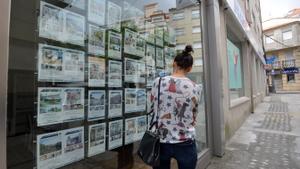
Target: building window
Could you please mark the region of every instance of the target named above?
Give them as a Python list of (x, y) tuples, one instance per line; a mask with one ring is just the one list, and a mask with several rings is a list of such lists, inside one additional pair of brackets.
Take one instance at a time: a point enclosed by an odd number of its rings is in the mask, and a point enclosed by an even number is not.
[(195, 59), (195, 66), (202, 66), (203, 64), (203, 60), (201, 59)]
[(184, 35), (184, 28), (178, 28), (176, 29), (175, 30), (175, 34), (176, 36), (180, 36)]
[(192, 10), (192, 19), (195, 19), (200, 18), (200, 11), (198, 10)]
[(152, 20), (152, 22), (159, 22), (163, 21), (163, 18), (161, 17), (153, 17)]
[(244, 96), (243, 81), (242, 61), (241, 51), (239, 47), (231, 41), (228, 38), (227, 43), (227, 51), (228, 63), (229, 83), (230, 95), (230, 99), (233, 100)]
[(185, 48), (185, 44), (181, 43), (176, 45), (176, 50), (184, 50)]
[(274, 39), (273, 41), (274, 38), (274, 35), (265, 35), (265, 43), (268, 44), (274, 43)]
[(173, 20), (179, 20), (184, 19), (184, 13), (182, 12), (178, 13), (173, 14)]
[(287, 74), (287, 82), (290, 83), (295, 83), (295, 74)]
[(282, 37), (283, 35), (283, 40), (289, 40), (293, 38), (292, 33), (292, 31), (290, 30), (288, 31), (283, 32)]
[(198, 49), (202, 48), (202, 44), (201, 41), (197, 41), (193, 43), (193, 47), (196, 49)]
[(201, 30), (200, 26), (194, 26), (192, 30), (192, 33), (200, 33), (201, 31)]

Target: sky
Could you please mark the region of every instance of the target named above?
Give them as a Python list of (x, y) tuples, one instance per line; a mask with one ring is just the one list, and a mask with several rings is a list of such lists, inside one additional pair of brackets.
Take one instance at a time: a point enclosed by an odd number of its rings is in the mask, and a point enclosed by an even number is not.
[(300, 0), (260, 0), (261, 6), (262, 19), (263, 21), (276, 17), (282, 17), (286, 15), (289, 11), (295, 8), (300, 8)]

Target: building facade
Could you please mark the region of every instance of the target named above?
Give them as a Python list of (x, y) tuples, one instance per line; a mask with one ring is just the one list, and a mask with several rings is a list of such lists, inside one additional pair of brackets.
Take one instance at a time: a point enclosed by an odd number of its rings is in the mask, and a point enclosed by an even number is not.
[(202, 87), (196, 126), (196, 137), (198, 156), (198, 168), (205, 169), (213, 156), (223, 157), (226, 143), (263, 98), (266, 94), (266, 82), (264, 53), (262, 47), (262, 35), (259, 0), (250, 1), (238, 0), (207, 0), (203, 1), (187, 0), (157, 1), (109, 0), (36, 0), (32, 1), (2, 0), (0, 4), (0, 78), (0, 168), (14, 169), (75, 168), (79, 169), (92, 168), (118, 169), (131, 168), (148, 168), (139, 158), (136, 153), (139, 143), (151, 119), (146, 113), (149, 106), (149, 94), (154, 78), (171, 73), (173, 60), (177, 52), (181, 52), (186, 44), (191, 44), (195, 49), (194, 55), (195, 63), (192, 71), (188, 76), (196, 83)]
[[(299, 18), (293, 18), (293, 16), (289, 16), (285, 18), (276, 19), (272, 19), (264, 23), (264, 32), (265, 36), (264, 40), (266, 53), (266, 57), (268, 62), (267, 66), (268, 70), (269, 83), (270, 89), (276, 92), (285, 91), (300, 91), (300, 76), (299, 72), (300, 62), (300, 42), (299, 38), (300, 26), (300, 22)], [(296, 15), (297, 9), (289, 15)]]

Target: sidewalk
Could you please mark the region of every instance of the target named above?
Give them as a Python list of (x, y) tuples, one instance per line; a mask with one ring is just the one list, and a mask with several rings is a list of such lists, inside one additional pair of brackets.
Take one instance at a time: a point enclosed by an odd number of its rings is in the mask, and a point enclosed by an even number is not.
[(207, 169), (300, 169), (300, 94), (274, 94), (265, 98), (263, 103), (257, 106), (254, 114), (250, 116), (240, 129), (236, 133), (229, 142), (226, 147), (226, 155), (222, 158), (213, 157), (211, 164)]

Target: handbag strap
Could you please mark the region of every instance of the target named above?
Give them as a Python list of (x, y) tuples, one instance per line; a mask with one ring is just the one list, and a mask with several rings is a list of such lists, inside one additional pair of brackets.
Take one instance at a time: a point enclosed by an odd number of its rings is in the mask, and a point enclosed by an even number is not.
[(151, 122), (151, 126), (149, 128), (150, 131), (154, 126), (154, 124), (157, 130), (158, 128), (159, 113), (160, 96), (160, 92), (161, 82), (161, 76), (159, 79), (158, 89), (157, 98), (157, 107), (156, 116), (156, 120), (157, 121), (153, 122), (154, 118), (154, 116), (152, 117)]

